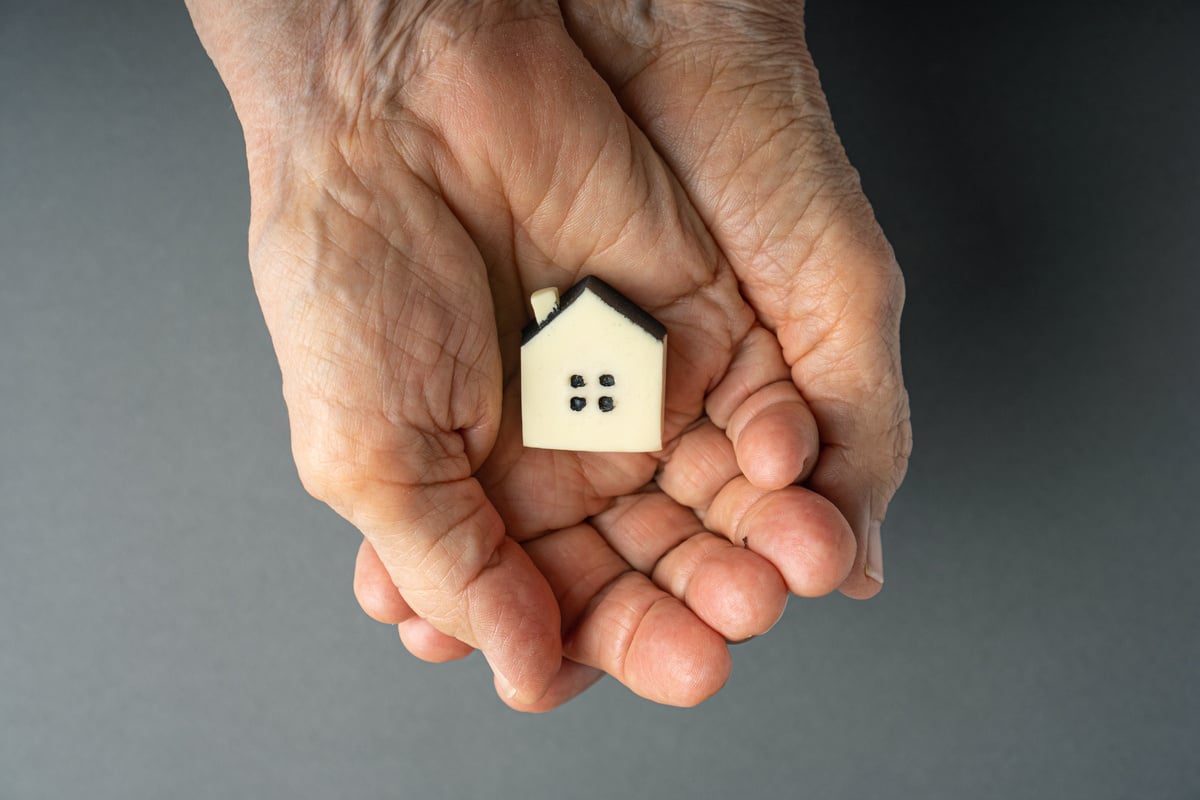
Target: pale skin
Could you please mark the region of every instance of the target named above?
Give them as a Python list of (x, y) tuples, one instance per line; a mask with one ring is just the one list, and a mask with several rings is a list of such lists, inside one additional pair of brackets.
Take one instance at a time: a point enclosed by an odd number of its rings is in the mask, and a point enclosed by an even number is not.
[[(880, 523), (906, 469), (911, 437), (899, 358), (902, 276), (837, 138), (804, 41), (802, 4), (765, 0), (366, 2), (188, 0), (198, 34), (228, 87), (246, 135), (251, 192), (250, 259), (255, 285), (280, 363), (298, 470), (305, 487), (364, 533), (355, 573), (355, 593), (367, 614), (398, 627), (403, 643), (418, 658), (441, 663), (480, 650), (493, 669), (498, 696), (516, 709), (556, 708), (608, 673), (644, 698), (676, 705), (695, 705), (723, 687), (730, 670), (729, 644), (765, 632), (780, 618), (789, 595), (872, 597), (883, 583)], [(519, 332), (529, 318), (528, 294), (545, 285), (564, 289), (587, 274), (599, 275), (662, 321), (669, 331), (665, 449), (651, 454), (581, 454), (522, 448), (519, 417)]]

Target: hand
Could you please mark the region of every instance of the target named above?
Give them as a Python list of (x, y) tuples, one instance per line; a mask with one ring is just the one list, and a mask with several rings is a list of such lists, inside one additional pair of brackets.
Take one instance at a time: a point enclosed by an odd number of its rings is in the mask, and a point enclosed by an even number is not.
[(565, 0), (561, 4), (570, 33), (614, 90), (623, 109), (648, 137), (677, 177), (738, 279), (761, 324), (778, 335), (792, 377), (817, 421), (820, 439), (819, 461), (806, 484), (834, 502), (853, 528), (857, 541), (857, 561), (840, 589), (850, 597), (867, 598), (877, 593), (883, 584), (881, 524), (906, 471), (912, 443), (909, 407), (900, 367), (899, 326), (904, 297), (903, 278), (837, 136), (804, 36), (804, 3), (793, 0), (744, 0), (715, 4), (684, 0), (661, 0), (640, 15), (629, 0)]
[[(479, 646), (495, 670), (499, 692), (513, 706), (538, 710), (563, 702), (606, 671), (647, 697), (680, 705), (698, 702), (721, 686), (729, 669), (726, 642), (765, 631), (782, 611), (787, 591), (820, 595), (844, 581), (856, 551), (848, 523), (823, 496), (790, 484), (809, 475), (819, 447), (818, 429), (783, 360), (771, 316), (741, 299), (734, 270), (680, 184), (563, 30), (556, 5), (501, 3), (360, 17), (353, 3), (326, 10), (205, 9), (199, 1), (192, 8), (199, 32), (228, 84), (246, 132), (252, 190), (251, 265), (283, 373), (297, 463), (306, 486), (366, 534), (356, 582), (364, 608), (400, 624), (407, 645), (420, 656), (440, 661)], [(513, 377), (528, 288), (568, 285), (585, 273), (600, 274), (661, 319), (670, 329), (667, 448), (663, 455), (586, 455), (522, 449)]]

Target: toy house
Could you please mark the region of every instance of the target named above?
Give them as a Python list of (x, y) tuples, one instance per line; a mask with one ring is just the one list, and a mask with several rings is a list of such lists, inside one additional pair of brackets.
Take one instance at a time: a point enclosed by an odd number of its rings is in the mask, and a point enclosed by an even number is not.
[(523, 331), (521, 354), (522, 423), (524, 444), (529, 447), (594, 452), (653, 452), (662, 448), (667, 332), (664, 326), (598, 277), (586, 277), (559, 298), (557, 289), (541, 289), (531, 297), (535, 318)]

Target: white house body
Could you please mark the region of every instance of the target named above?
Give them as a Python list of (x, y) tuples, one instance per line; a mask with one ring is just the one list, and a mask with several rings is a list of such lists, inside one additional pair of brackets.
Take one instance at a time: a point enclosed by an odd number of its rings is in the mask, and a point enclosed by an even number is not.
[(522, 425), (524, 444), (529, 447), (594, 452), (653, 452), (662, 448), (666, 338), (665, 327), (597, 278), (587, 278), (568, 291), (559, 304), (534, 303), (539, 319), (526, 330), (521, 352)]

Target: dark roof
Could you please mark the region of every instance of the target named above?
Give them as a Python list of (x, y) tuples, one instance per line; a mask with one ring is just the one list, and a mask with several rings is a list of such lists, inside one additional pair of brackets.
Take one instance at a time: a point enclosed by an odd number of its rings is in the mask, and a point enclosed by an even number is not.
[(667, 334), (666, 328), (657, 320), (604, 281), (594, 276), (588, 276), (578, 282), (559, 298), (557, 308), (549, 314), (540, 326), (535, 319), (522, 330), (522, 345), (527, 343), (542, 330), (549, 326), (560, 314), (587, 291), (594, 293), (609, 306), (658, 340), (664, 339)]

